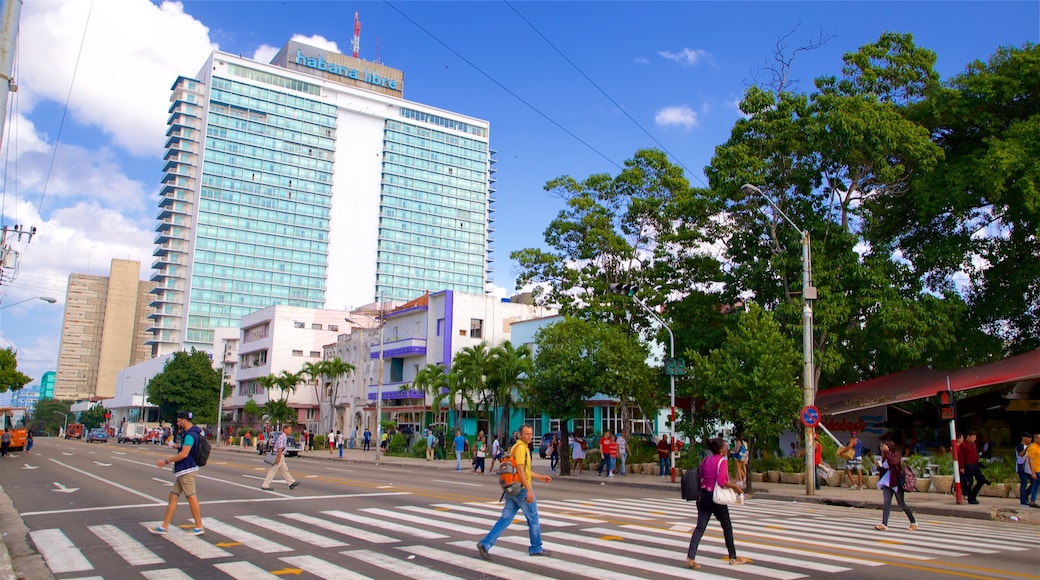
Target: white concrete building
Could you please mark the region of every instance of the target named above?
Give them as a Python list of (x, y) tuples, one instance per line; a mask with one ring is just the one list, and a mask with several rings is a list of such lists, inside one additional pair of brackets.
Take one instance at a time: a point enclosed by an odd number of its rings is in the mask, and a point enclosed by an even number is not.
[[(444, 290), (387, 310), (382, 328), (371, 310), (349, 314), (353, 324), (350, 333), (338, 336), (336, 342), (325, 347), (325, 358), (337, 357), (355, 366), (357, 372), (339, 380), (324, 394), (323, 410), (335, 408), (332, 420), (322, 424), (323, 429), (341, 430), (349, 435), (357, 426), (361, 432), (367, 427), (376, 433), (376, 401), (381, 396), (383, 418), (418, 429), (430, 420), (432, 397), (411, 387), (416, 374), (429, 363), (450, 367), (455, 355), (464, 348), (487, 342), (492, 347), (511, 339), (511, 325), (516, 322), (544, 317), (556, 313), (549, 308), (516, 302), (484, 294), (470, 294)], [(378, 373), (382, 358), (382, 374)]]

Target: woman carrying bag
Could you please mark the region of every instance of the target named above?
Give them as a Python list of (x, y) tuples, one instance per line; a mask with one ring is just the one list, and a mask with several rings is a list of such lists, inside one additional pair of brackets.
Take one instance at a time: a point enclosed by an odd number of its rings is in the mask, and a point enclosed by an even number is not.
[(904, 499), (903, 478), (903, 465), (901, 456), (895, 449), (894, 442), (890, 439), (884, 439), (880, 448), (880, 455), (882, 474), (877, 485), (883, 492), (884, 501), (883, 510), (883, 520), (881, 524), (875, 525), (875, 529), (879, 531), (887, 530), (889, 516), (893, 495), (897, 500), (898, 504), (907, 516), (910, 523), (909, 530), (916, 531), (918, 527), (912, 512), (907, 506)]
[(714, 515), (722, 527), (730, 564), (739, 565), (751, 562), (749, 558), (737, 556), (728, 505), (716, 503), (712, 497), (717, 483), (719, 488), (731, 489), (739, 495), (743, 493), (742, 488), (728, 481), (727, 445), (721, 438), (709, 439), (706, 446), (711, 453), (700, 465), (700, 495), (696, 502), (698, 512), (697, 525), (693, 532), (687, 554), (686, 567), (693, 569), (700, 569), (701, 565), (695, 562), (696, 553), (711, 516)]

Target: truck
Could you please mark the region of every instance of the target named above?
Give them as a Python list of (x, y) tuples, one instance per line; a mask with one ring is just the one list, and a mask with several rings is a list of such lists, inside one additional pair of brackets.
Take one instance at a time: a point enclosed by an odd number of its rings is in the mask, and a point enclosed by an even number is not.
[(77, 423), (69, 424), (65, 432), (65, 439), (82, 439), (84, 432), (84, 428), (83, 424)]
[(117, 441), (122, 444), (128, 442), (138, 444), (143, 443), (147, 429), (145, 423), (135, 422), (127, 422), (122, 425), (117, 436)]

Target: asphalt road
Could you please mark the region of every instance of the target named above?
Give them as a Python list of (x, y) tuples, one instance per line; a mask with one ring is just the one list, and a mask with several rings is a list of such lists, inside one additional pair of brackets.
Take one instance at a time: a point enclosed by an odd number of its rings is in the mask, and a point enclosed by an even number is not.
[[(28, 528), (30, 542), (57, 578), (271, 578), (289, 575), (301, 578), (618, 578), (699, 577), (681, 565), (697, 508), (678, 499), (672, 491), (583, 483), (558, 479), (549, 485), (535, 484), (543, 523), (543, 540), (552, 558), (528, 558), (526, 526), (517, 521), (493, 548), (491, 563), (479, 559), (474, 544), (491, 526), (500, 511), (497, 479), (414, 464), (406, 467), (289, 459), (290, 470), (302, 483), (293, 491), (277, 481), (272, 492), (258, 489), (267, 467), (257, 455), (216, 450), (197, 480), (207, 534), (188, 538), (178, 528), (161, 537), (147, 530), (162, 519), (173, 472), (155, 467), (156, 461), (173, 453), (166, 448), (39, 438), (31, 455), (17, 454), (0, 462), (0, 483)], [(919, 532), (908, 532), (902, 513), (894, 512), (888, 532), (875, 532), (876, 511), (753, 499), (748, 505), (732, 508), (738, 552), (752, 557), (754, 564), (737, 567), (727, 565), (721, 531), (714, 521), (709, 527), (698, 557), (706, 573), (735, 578), (890, 578), (894, 575), (917, 578), (1040, 578), (1040, 529), (990, 522), (923, 516)], [(180, 504), (173, 525), (192, 527), (188, 506)], [(2, 519), (5, 534), (15, 528)], [(43, 572), (25, 574), (33, 580)]]

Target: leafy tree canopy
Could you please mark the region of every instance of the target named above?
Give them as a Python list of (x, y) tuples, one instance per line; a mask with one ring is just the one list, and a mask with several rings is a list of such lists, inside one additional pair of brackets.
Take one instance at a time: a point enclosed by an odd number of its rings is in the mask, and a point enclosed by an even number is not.
[(17, 370), (17, 359), (16, 354), (13, 349), (9, 348), (0, 349), (0, 393), (19, 390), (33, 379)]
[(162, 372), (153, 377), (148, 383), (147, 388), (148, 399), (158, 407), (162, 419), (172, 422), (179, 411), (191, 411), (194, 415), (193, 423), (204, 424), (215, 422), (219, 398), (221, 374), (220, 370), (214, 368), (209, 355), (193, 348), (190, 353), (185, 351), (176, 352), (165, 364)]

